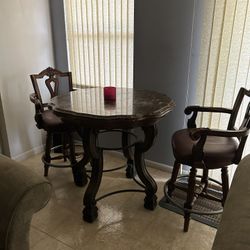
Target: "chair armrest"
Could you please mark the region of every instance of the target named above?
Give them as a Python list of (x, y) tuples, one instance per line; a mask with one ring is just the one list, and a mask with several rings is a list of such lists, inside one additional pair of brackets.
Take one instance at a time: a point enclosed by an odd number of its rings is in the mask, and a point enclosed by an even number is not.
[(31, 93), (33, 94), (30, 94), (30, 101), (35, 104), (35, 120), (37, 124), (36, 123), (37, 128), (41, 129), (43, 127), (42, 123), (43, 124), (42, 114), (44, 110), (44, 107), (46, 107), (46, 104), (42, 104), (41, 102), (35, 93)]
[(44, 178), (38, 175), (28, 168), (27, 167), (4, 156), (0, 155), (0, 198), (1, 202), (0, 211), (0, 249), (6, 249), (11, 250), (18, 249), (20, 250), (29, 249), (29, 232), (31, 220), (34, 213), (38, 211), (46, 205), (50, 197), (51, 191), (51, 184)]
[(187, 115), (191, 115), (189, 114), (193, 113), (190, 119), (188, 119), (187, 126), (189, 128), (196, 128), (196, 123), (195, 123), (197, 116), (198, 112), (206, 112), (221, 113), (225, 113), (230, 114), (232, 113), (232, 109), (229, 109), (221, 107), (212, 107), (194, 106), (189, 106), (185, 108), (184, 113)]
[(186, 115), (188, 115), (192, 113), (193, 112), (211, 112), (222, 113), (226, 113), (230, 114), (232, 113), (232, 109), (229, 109), (221, 107), (211, 107), (195, 106), (189, 106), (187, 107), (186, 107), (184, 111)]
[(248, 129), (232, 130), (221, 130), (217, 129), (201, 128), (192, 128), (194, 129), (190, 129), (190, 137), (194, 140), (198, 140), (200, 137), (205, 136), (210, 136), (227, 137), (243, 137), (248, 135), (249, 134), (249, 130)]
[(30, 101), (35, 104), (35, 109), (36, 113), (39, 113), (43, 111), (43, 106), (42, 104), (35, 93), (31, 93), (33, 94), (30, 94)]

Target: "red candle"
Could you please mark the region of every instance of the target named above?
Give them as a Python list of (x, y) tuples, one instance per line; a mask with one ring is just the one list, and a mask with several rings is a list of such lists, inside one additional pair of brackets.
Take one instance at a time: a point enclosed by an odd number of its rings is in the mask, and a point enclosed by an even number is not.
[(107, 86), (109, 87), (104, 87), (104, 100), (107, 101), (115, 101), (116, 99), (116, 87), (115, 87)]

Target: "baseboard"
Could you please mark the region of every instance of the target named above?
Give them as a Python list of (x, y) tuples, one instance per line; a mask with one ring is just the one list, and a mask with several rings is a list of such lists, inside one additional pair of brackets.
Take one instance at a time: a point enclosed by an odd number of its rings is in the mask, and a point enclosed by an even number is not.
[(171, 173), (173, 168), (173, 167), (166, 164), (161, 163), (153, 161), (146, 159), (145, 160), (146, 164), (149, 164), (151, 168), (152, 167), (160, 170), (166, 171)]
[[(162, 163), (157, 162), (146, 159), (145, 158), (145, 163), (151, 167), (164, 171), (168, 172), (172, 172), (172, 166), (167, 165)], [(118, 156), (123, 157), (123, 154), (121, 152), (117, 151), (109, 151), (110, 153)]]
[(36, 154), (40, 153), (44, 151), (44, 145), (39, 145), (41, 146), (38, 146), (21, 154), (14, 156), (10, 157), (14, 160), (19, 161), (25, 160), (30, 157), (35, 155)]
[[(14, 156), (10, 157), (14, 160), (19, 161), (26, 160), (26, 159), (44, 151), (44, 145), (40, 145), (30, 150), (16, 156)], [(172, 167), (168, 165), (161, 163), (153, 161), (146, 159), (145, 158), (145, 163), (151, 166), (152, 167), (163, 171), (172, 172)], [(123, 155), (121, 152), (117, 151), (109, 151), (110, 153), (120, 157), (123, 157)]]

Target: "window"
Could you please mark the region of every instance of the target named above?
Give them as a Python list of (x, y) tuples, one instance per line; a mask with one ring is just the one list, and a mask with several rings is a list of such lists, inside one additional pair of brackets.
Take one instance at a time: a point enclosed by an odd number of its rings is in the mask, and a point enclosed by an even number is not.
[(134, 28), (134, 0), (64, 0), (67, 44), (69, 65), (75, 85), (94, 86), (105, 86), (109, 85), (119, 87), (133, 87), (133, 50)]
[[(199, 53), (196, 57), (197, 74), (195, 78), (196, 86), (196, 103), (205, 106), (221, 106), (231, 108), (240, 87), (244, 87), (250, 90), (250, 7), (249, 0), (214, 0), (212, 1), (203, 1), (203, 6), (199, 10), (200, 20), (194, 22), (199, 22), (199, 25), (195, 24), (201, 32), (199, 48)], [(225, 129), (228, 120), (228, 116), (213, 114), (209, 115), (207, 113), (200, 117), (200, 125), (217, 128)], [(245, 152), (249, 152), (250, 148), (250, 137), (245, 148)], [(196, 8), (200, 7), (199, 1), (196, 1)], [(233, 172), (230, 173), (232, 178)]]

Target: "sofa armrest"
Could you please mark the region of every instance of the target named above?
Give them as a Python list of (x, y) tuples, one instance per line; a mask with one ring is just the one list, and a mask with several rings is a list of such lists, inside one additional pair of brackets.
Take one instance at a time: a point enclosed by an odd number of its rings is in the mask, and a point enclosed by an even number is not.
[(225, 204), (220, 224), (217, 231), (212, 250), (226, 249), (228, 250), (231, 249), (250, 249), (250, 239), (249, 235), (250, 229), (250, 215), (249, 217), (250, 209), (250, 154), (240, 161), (240, 162), (236, 170)]
[(34, 213), (38, 211), (46, 205), (50, 197), (51, 191), (51, 184), (44, 178), (38, 175), (26, 167), (4, 156), (0, 155), (0, 200), (1, 204), (0, 209), (0, 249), (9, 250), (19, 249), (20, 250), (25, 250), (29, 249), (29, 233), (31, 220)]

